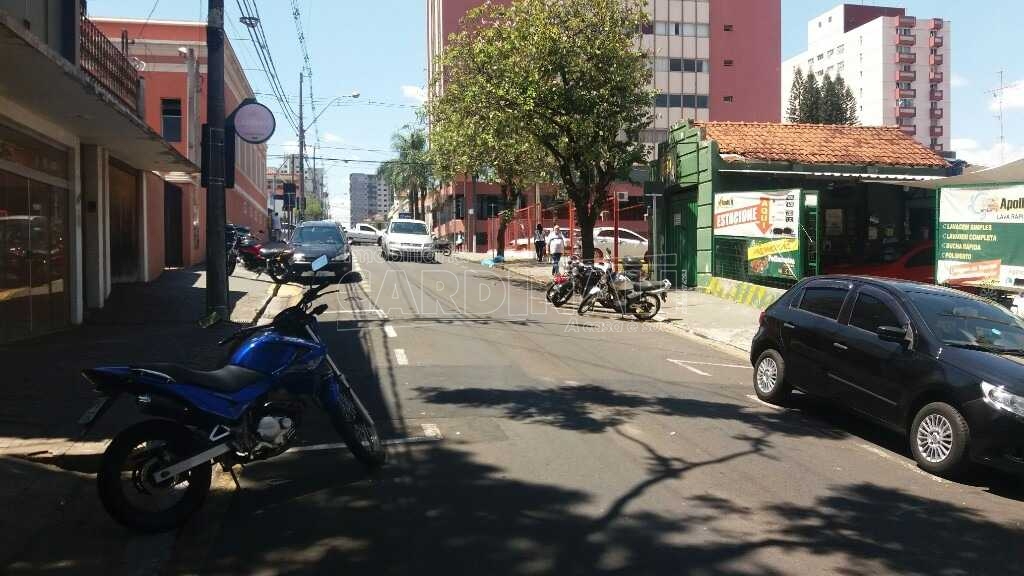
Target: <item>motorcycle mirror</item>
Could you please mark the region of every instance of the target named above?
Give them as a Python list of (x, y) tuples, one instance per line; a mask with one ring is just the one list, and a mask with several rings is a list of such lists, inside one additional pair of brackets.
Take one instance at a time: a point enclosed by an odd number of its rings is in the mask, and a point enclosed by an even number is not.
[(326, 255), (322, 255), (314, 260), (311, 265), (311, 268), (314, 273), (326, 267), (329, 261)]

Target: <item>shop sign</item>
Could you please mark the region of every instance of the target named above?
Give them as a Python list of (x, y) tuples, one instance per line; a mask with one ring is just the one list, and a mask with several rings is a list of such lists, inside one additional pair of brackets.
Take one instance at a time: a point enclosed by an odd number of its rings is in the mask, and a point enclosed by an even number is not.
[(749, 241), (747, 252), (748, 266), (751, 274), (759, 276), (794, 279), (800, 278), (803, 274), (799, 249), (799, 241), (795, 238), (786, 238), (775, 240), (756, 239), (752, 237)]
[(715, 196), (714, 213), (714, 235), (725, 236), (774, 239), (784, 237), (795, 238), (799, 229), (800, 199), (800, 189), (787, 190), (721, 193)]
[(940, 194), (936, 281), (940, 284), (963, 284), (1001, 286), (1014, 286), (1024, 281), (1024, 185), (980, 188), (943, 188)]

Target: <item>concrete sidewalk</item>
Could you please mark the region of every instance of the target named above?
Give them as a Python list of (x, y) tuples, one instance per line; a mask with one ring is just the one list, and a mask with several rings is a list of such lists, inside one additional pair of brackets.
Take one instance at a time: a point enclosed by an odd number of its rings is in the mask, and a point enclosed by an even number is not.
[[(0, 347), (0, 504), (6, 511), (0, 519), (0, 538), (5, 543), (0, 554), (0, 573), (19, 573), (52, 570), (77, 573), (156, 573), (173, 552), (176, 535), (143, 536), (122, 529), (103, 512), (95, 492), (95, 475), (100, 456), (111, 436), (138, 418), (131, 403), (123, 398), (86, 438), (79, 438), (77, 419), (91, 404), (95, 395), (79, 374), (83, 368), (104, 364), (178, 362), (201, 368), (215, 368), (223, 362), (223, 352), (215, 343), (224, 336), (257, 320), (272, 297), (282, 290), (272, 282), (239, 269), (229, 280), (231, 320), (206, 329), (198, 325), (205, 313), (205, 272), (197, 269), (168, 270), (154, 283), (116, 286), (104, 308), (90, 313), (85, 324), (63, 332)], [(209, 522), (215, 515), (202, 513), (195, 523)]]
[[(667, 302), (663, 305), (657, 319), (683, 331), (743, 352), (749, 352), (752, 339), (757, 329), (760, 310), (754, 307), (726, 300), (699, 290), (687, 289), (674, 289), (669, 293)], [(539, 263), (532, 259), (532, 255), (521, 255), (517, 253), (509, 253), (509, 258), (497, 267), (530, 280), (538, 286), (546, 286), (551, 280), (551, 262)], [(491, 255), (462, 252), (452, 255), (465, 260), (479, 262)]]

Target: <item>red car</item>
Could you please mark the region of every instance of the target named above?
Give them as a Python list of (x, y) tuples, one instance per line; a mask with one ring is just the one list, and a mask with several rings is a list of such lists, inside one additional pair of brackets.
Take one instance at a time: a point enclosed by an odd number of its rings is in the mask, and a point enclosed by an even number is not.
[(912, 245), (892, 262), (876, 264), (848, 265), (832, 265), (827, 271), (831, 274), (840, 274), (861, 275), (910, 280), (927, 283), (935, 283), (934, 243), (930, 241), (923, 241)]

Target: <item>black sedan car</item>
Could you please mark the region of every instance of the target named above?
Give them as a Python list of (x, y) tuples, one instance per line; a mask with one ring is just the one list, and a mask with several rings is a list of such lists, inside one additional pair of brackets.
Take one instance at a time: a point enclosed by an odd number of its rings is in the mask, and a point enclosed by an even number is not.
[(782, 403), (793, 388), (837, 401), (843, 406), (908, 435), (912, 455), (922, 469), (941, 476), (957, 476), (971, 460), (1016, 472), (1024, 472), (1024, 322), (1000, 306), (959, 291), (915, 282), (854, 276), (821, 276), (801, 281), (763, 312), (751, 348), (755, 393), (765, 402)]
[(290, 275), (296, 277), (311, 271), (312, 262), (321, 256), (327, 255), (329, 262), (325, 269), (340, 277), (349, 273), (352, 269), (352, 257), (349, 247), (349, 242), (343, 229), (336, 223), (332, 221), (309, 221), (298, 224), (292, 233), (289, 245), (292, 252), (290, 267)]

